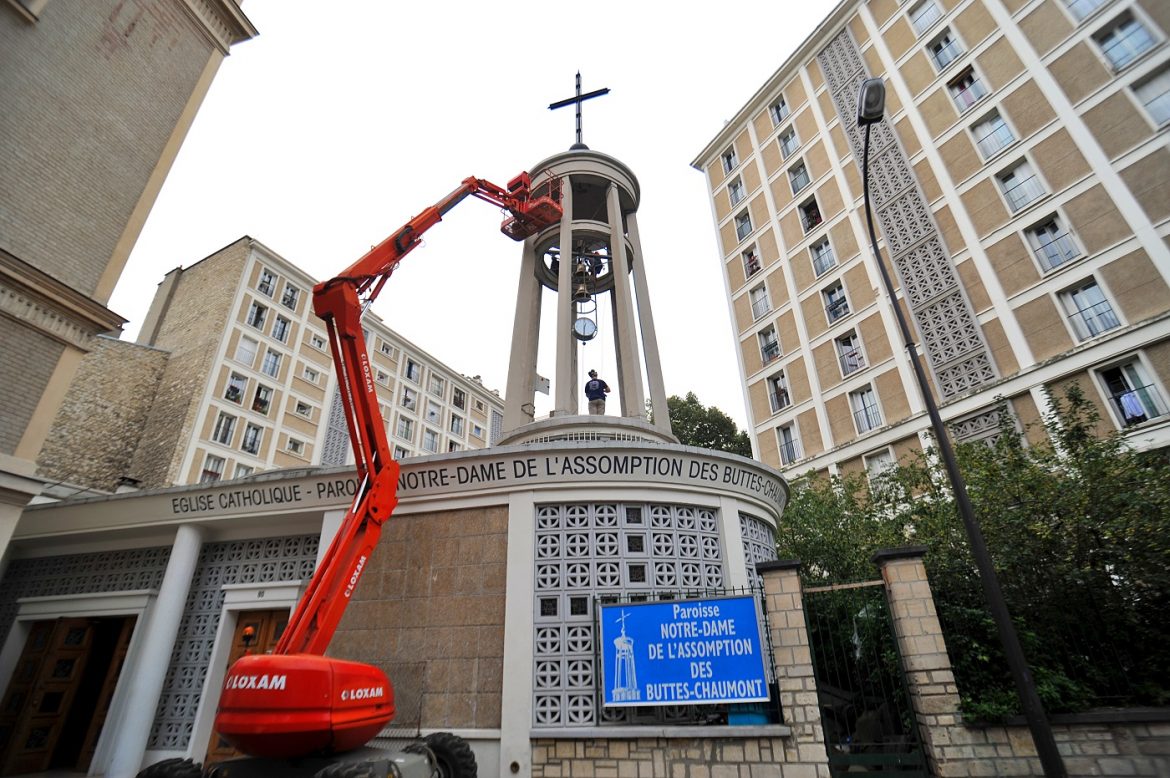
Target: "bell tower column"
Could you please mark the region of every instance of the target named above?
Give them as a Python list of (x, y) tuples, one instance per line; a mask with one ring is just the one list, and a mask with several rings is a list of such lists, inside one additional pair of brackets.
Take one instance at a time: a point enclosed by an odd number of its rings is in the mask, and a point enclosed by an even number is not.
[(573, 183), (571, 174), (562, 177), (562, 203), (564, 214), (559, 226), (559, 268), (557, 276), (558, 297), (556, 327), (556, 363), (554, 415), (573, 416), (578, 415), (577, 379), (576, 375), (577, 349), (573, 331), (576, 307), (572, 292), (572, 273), (574, 264), (573, 249)]

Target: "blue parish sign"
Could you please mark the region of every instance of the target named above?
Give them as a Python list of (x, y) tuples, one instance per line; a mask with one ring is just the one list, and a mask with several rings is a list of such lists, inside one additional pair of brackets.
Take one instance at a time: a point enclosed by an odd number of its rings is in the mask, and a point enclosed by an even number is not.
[(752, 595), (709, 599), (602, 605), (600, 609), (604, 706), (621, 707), (672, 704), (704, 704), (765, 701), (769, 699), (756, 607)]

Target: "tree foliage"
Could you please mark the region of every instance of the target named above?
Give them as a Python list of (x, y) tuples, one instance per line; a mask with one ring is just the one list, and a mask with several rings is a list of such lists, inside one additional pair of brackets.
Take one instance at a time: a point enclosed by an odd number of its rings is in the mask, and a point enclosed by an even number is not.
[[(1074, 386), (1055, 402), (1046, 442), (1029, 446), (1004, 412), (995, 444), (979, 443), (957, 446), (958, 461), (1043, 702), (1050, 711), (1071, 711), (1104, 704), (1164, 704), (1170, 701), (1170, 494), (1170, 467), (1163, 455), (1130, 451), (1119, 434), (1099, 436), (1097, 408)], [(967, 715), (994, 719), (1017, 712), (1018, 705), (947, 479), (932, 452), (904, 461), (871, 482), (863, 475), (811, 479), (796, 485), (777, 534), (780, 556), (804, 560), (806, 578), (817, 583), (872, 579), (875, 571), (869, 557), (879, 548), (918, 543), (927, 547), (926, 564)]]
[(693, 392), (689, 392), (684, 399), (672, 394), (667, 401), (673, 433), (685, 445), (723, 451), (747, 457), (752, 455), (750, 441), (746, 431), (739, 431), (734, 421), (716, 406), (704, 406)]

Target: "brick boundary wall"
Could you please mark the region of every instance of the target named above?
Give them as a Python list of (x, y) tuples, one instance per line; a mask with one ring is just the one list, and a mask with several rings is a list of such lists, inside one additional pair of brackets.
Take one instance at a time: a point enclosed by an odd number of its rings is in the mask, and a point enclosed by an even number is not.
[[(693, 731), (672, 738), (668, 728), (648, 728), (646, 737), (606, 737), (601, 727), (596, 737), (572, 738), (537, 737), (532, 740), (532, 778), (658, 778), (830, 778), (815, 684), (797, 561), (763, 562), (755, 567), (764, 580), (764, 597), (774, 654), (774, 668), (785, 725), (774, 727), (777, 736), (759, 736), (759, 727), (743, 727), (745, 738), (734, 734), (736, 727), (713, 727), (711, 737), (695, 737)], [(632, 728), (623, 726), (623, 736)]]
[[(922, 557), (926, 549), (921, 547), (879, 551), (874, 557), (883, 579), (924, 748), (933, 775), (943, 778), (954, 776), (1043, 776), (1028, 727), (1012, 725), (965, 726), (960, 713), (958, 692)], [(1073, 721), (1071, 716), (1058, 716), (1050, 725), (1069, 776), (1170, 776), (1170, 711), (1158, 711), (1162, 716), (1153, 715), (1149, 721), (1123, 720), (1122, 715), (1110, 721), (1095, 714), (1097, 720)]]

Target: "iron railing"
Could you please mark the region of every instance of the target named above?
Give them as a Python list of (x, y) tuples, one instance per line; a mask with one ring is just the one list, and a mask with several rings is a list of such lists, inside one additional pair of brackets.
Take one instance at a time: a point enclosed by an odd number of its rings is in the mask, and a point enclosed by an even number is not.
[(1076, 311), (1072, 316), (1075, 324), (1082, 337), (1093, 337), (1109, 330), (1119, 327), (1120, 323), (1108, 300), (1104, 300), (1087, 308)]
[(849, 314), (848, 300), (843, 297), (826, 303), (826, 314), (830, 323), (835, 321)]
[(779, 342), (776, 340), (761, 343), (761, 357), (765, 365), (776, 359), (781, 355)]
[(1046, 233), (1039, 238), (1039, 242), (1036, 248), (1036, 254), (1043, 267), (1047, 270), (1053, 269), (1079, 255), (1079, 251), (1068, 232), (1053, 235)]
[(1004, 194), (1013, 212), (1019, 210), (1029, 203), (1041, 197), (1045, 194), (1044, 188), (1038, 177), (1034, 175), (1017, 181), (1004, 189)]
[(1161, 417), (1167, 413), (1167, 409), (1156, 387), (1152, 385), (1143, 385), (1112, 395), (1111, 400), (1116, 408), (1125, 426), (1131, 426), (1155, 418)]
[(989, 127), (987, 132), (977, 138), (977, 145), (982, 155), (987, 159), (1013, 143), (1015, 139), (1010, 129), (1000, 119), (997, 124)]
[(866, 405), (854, 412), (854, 417), (857, 429), (859, 433), (863, 433), (875, 429), (882, 424), (879, 408), (875, 405)]
[(791, 404), (790, 397), (787, 388), (782, 388), (769, 393), (771, 410), (774, 413), (779, 411)]

